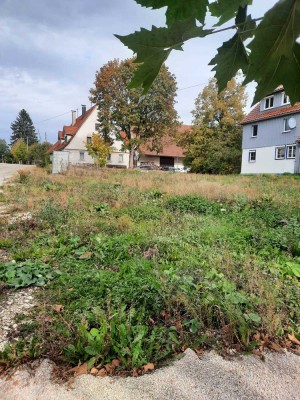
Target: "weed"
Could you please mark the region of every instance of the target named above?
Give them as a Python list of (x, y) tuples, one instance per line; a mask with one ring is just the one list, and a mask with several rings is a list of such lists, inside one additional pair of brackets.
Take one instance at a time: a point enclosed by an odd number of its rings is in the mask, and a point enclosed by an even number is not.
[[(1, 244), (10, 259), (16, 259), (16, 263), (0, 264), (0, 279), (13, 287), (49, 282), (46, 289), (38, 293), (42, 305), (37, 315), (31, 315), (21, 330), (24, 337), (18, 347), (9, 350), (1, 357), (12, 361), (35, 356), (41, 351), (52, 359), (77, 365), (83, 361), (100, 367), (117, 358), (123, 369), (131, 370), (151, 361), (159, 365), (163, 360), (189, 346), (195, 348), (202, 346), (233, 346), (248, 350), (256, 345), (252, 335), (259, 330), (273, 337), (293, 331), (299, 332), (300, 273), (299, 262), (300, 213), (298, 207), (299, 180), (288, 176), (223, 177), (170, 174), (144, 174), (128, 171), (72, 172), (72, 176), (50, 176), (37, 170), (30, 176), (30, 184), (4, 188), (7, 201), (14, 204), (13, 210), (20, 212), (25, 210), (34, 216), (35, 229), (30, 229), (24, 224), (0, 225)], [(35, 335), (35, 345), (31, 346), (29, 336)], [(53, 305), (61, 305), (58, 312)]]
[(19, 182), (23, 184), (25, 184), (29, 182), (31, 174), (31, 172), (27, 170), (18, 170), (19, 178)]
[(49, 266), (38, 261), (34, 262), (28, 260), (20, 264), (13, 261), (6, 263), (0, 263), (0, 280), (4, 281), (7, 285), (11, 287), (16, 289), (33, 285), (40, 286), (44, 286), (49, 280), (53, 279), (53, 275), (50, 271)]
[(221, 206), (214, 202), (209, 201), (201, 197), (192, 195), (187, 195), (185, 196), (177, 196), (169, 198), (166, 202), (166, 207), (173, 211), (177, 211), (184, 212), (201, 214), (212, 213), (217, 213), (221, 210)]

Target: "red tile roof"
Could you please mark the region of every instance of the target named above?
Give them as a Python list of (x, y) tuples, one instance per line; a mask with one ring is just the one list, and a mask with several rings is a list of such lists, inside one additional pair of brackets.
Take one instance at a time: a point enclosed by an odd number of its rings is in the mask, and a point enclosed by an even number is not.
[[(51, 154), (54, 150), (55, 151), (61, 150), (69, 144), (79, 129), (88, 118), (91, 114), (93, 110), (98, 106), (95, 105), (88, 110), (87, 110), (84, 116), (81, 116), (77, 117), (74, 125), (66, 126), (63, 127), (63, 131), (58, 131), (58, 136), (59, 140), (47, 151)], [(61, 144), (61, 140), (62, 138), (63, 140), (66, 135), (72, 136), (70, 140), (67, 142), (62, 142)]]
[(88, 118), (92, 112), (97, 106), (95, 105), (88, 110), (87, 110), (84, 116), (81, 116), (77, 117), (74, 125), (66, 126), (63, 127), (63, 132), (68, 135), (74, 136), (77, 132), (79, 129)]
[(241, 123), (242, 125), (254, 122), (259, 121), (275, 118), (282, 116), (300, 112), (300, 103), (297, 103), (293, 106), (288, 105), (286, 106), (282, 106), (275, 109), (260, 112), (260, 104), (258, 103), (243, 120)]
[[(141, 153), (144, 155), (153, 156), (157, 156), (180, 157), (184, 157), (184, 155), (185, 149), (181, 147), (176, 144), (175, 138), (172, 137), (168, 135), (167, 135), (162, 138), (162, 150), (158, 152), (156, 151), (152, 151), (148, 148), (150, 147), (151, 149), (151, 142), (150, 140), (148, 144), (141, 146)], [(177, 133), (181, 134), (191, 129), (191, 126), (187, 125), (182, 125), (178, 128)]]
[(50, 154), (54, 152), (54, 151), (58, 151), (63, 149), (66, 145), (66, 143), (64, 142), (61, 143), (61, 142), (59, 139), (53, 146), (48, 149), (48, 153)]

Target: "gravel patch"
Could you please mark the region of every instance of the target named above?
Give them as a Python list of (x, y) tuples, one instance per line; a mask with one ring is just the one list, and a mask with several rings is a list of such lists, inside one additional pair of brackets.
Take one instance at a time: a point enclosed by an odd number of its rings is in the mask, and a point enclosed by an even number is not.
[(18, 325), (15, 321), (16, 314), (27, 314), (29, 310), (34, 306), (34, 299), (33, 294), (36, 288), (27, 288), (21, 290), (15, 291), (11, 291), (4, 293), (3, 297), (0, 301), (0, 352), (4, 349), (5, 344), (9, 343), (9, 338), (12, 333), (18, 329)]
[(192, 350), (188, 349), (182, 359), (175, 361), (173, 365), (160, 369), (149, 375), (145, 375), (137, 378), (101, 378), (88, 375), (83, 375), (76, 378), (72, 386), (66, 385), (59, 385), (51, 381), (51, 362), (44, 360), (33, 375), (25, 369), (20, 370), (7, 380), (0, 378), (0, 399), (5, 400), (135, 400), (280, 400), (284, 399), (293, 400), (299, 400), (300, 370), (300, 357), (290, 353), (281, 354), (269, 352), (265, 354), (266, 361), (264, 362), (253, 356), (245, 356), (237, 357), (231, 360), (225, 360), (214, 352), (206, 353), (199, 358)]

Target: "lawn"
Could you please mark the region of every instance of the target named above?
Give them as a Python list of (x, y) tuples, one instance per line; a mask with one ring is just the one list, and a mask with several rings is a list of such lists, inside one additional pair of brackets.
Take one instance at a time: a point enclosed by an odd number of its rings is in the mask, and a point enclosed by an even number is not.
[(297, 341), (300, 337), (300, 213), (299, 204), (300, 176), (216, 176), (151, 172), (105, 170), (93, 172), (80, 169), (70, 171), (68, 175), (52, 176), (41, 170), (28, 175), (22, 174), (14, 185), (5, 187), (0, 201), (10, 207), (12, 213), (30, 212), (33, 218), (2, 221), (0, 229), (0, 248), (5, 250), (10, 261), (0, 262), (0, 280), (5, 291), (38, 284), (42, 289), (37, 291), (38, 305), (29, 317), (18, 316), (19, 323), (18, 341), (0, 355), (0, 362), (5, 365), (40, 356), (47, 356), (57, 362), (73, 365), (87, 362), (89, 368), (115, 364), (114, 370), (136, 371), (142, 366), (153, 362), (157, 367), (188, 347), (195, 349), (214, 348), (224, 352), (234, 349), (238, 351), (260, 349), (261, 345), (289, 347), (298, 352)]

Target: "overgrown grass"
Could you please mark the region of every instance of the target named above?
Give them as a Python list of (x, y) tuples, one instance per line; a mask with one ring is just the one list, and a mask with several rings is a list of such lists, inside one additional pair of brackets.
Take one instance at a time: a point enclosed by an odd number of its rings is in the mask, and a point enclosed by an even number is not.
[[(9, 286), (21, 286), (22, 280), (33, 284), (35, 279), (47, 285), (38, 293), (40, 306), (35, 311), (35, 329), (28, 329), (28, 321), (19, 333), (18, 351), (7, 349), (2, 355), (2, 362), (47, 354), (51, 359), (76, 365), (81, 362), (102, 366), (118, 358), (125, 370), (132, 370), (150, 362), (157, 364), (188, 346), (195, 348), (208, 346), (229, 347), (248, 350), (256, 346), (255, 333), (260, 332), (279, 339), (290, 333), (299, 335), (300, 273), (300, 214), (298, 206), (300, 183), (299, 177), (287, 176), (220, 177), (165, 173), (146, 173), (126, 171), (105, 171), (87, 174), (81, 170), (66, 176), (50, 176), (40, 171), (31, 174), (26, 181), (6, 188), (3, 200), (11, 205), (13, 211), (31, 211), (33, 220), (1, 224), (0, 243), (15, 264), (0, 263), (1, 279)], [(34, 266), (34, 275), (29, 275), (30, 265)], [(40, 264), (42, 268), (40, 277), (36, 272)], [(27, 277), (21, 275), (25, 264)], [(11, 268), (13, 277), (8, 272)]]

